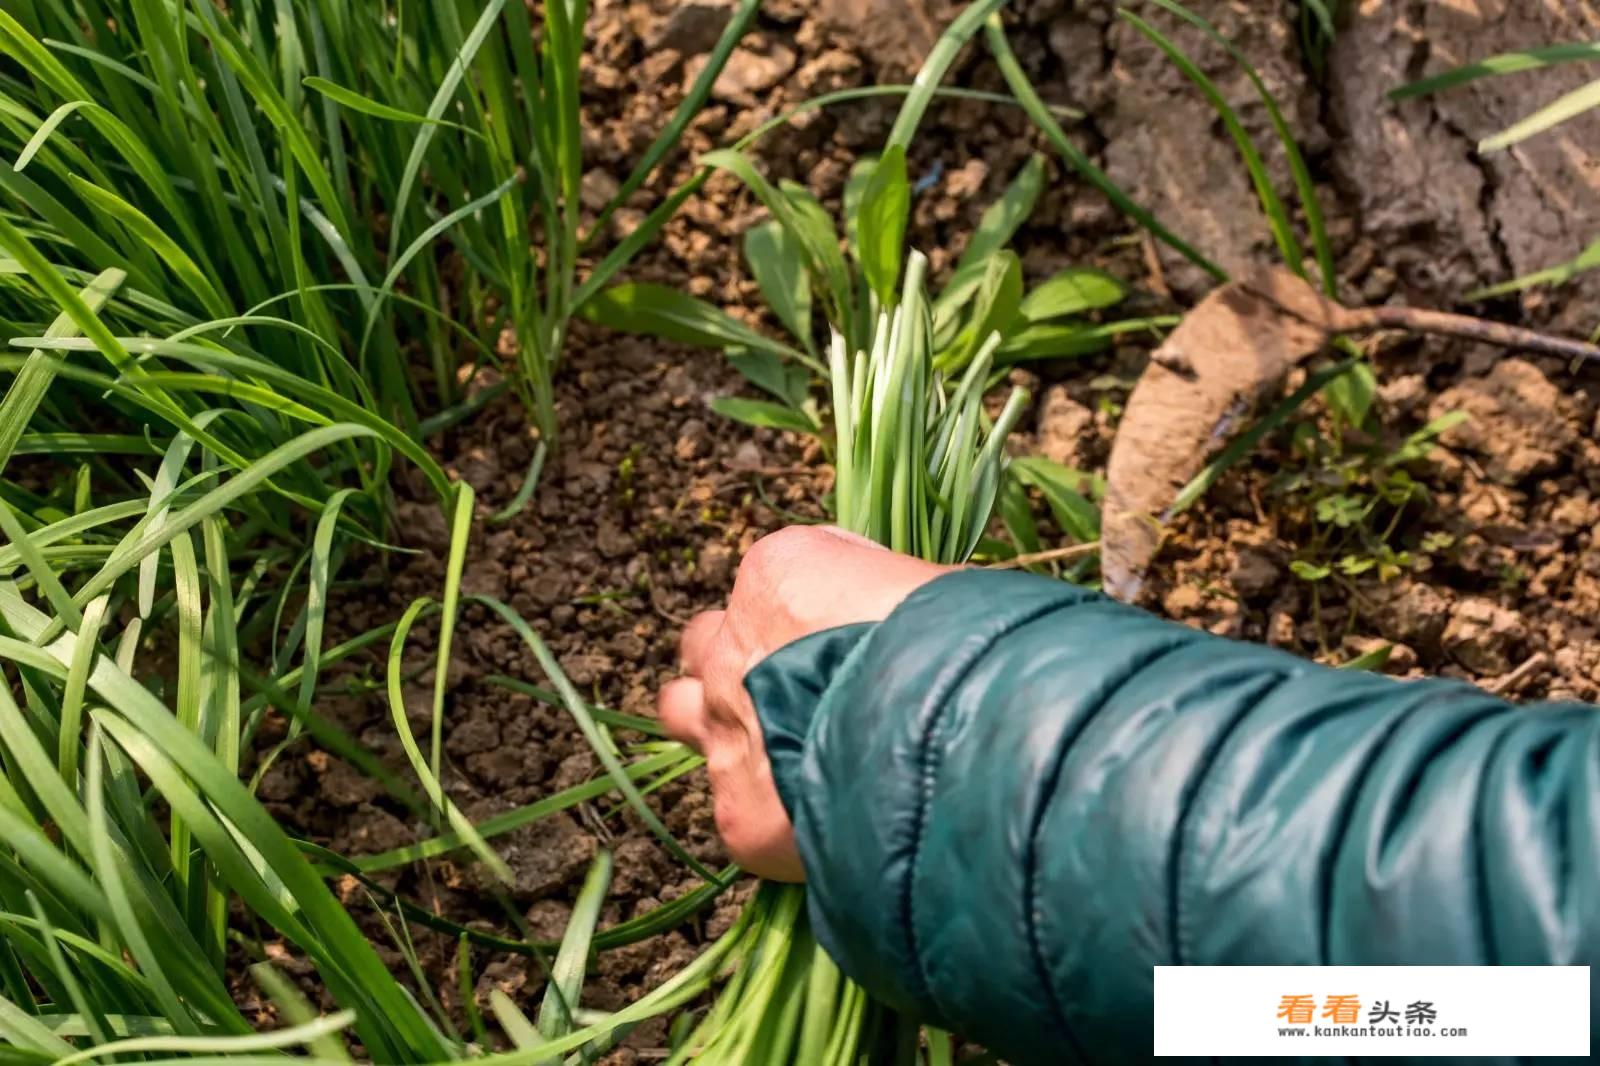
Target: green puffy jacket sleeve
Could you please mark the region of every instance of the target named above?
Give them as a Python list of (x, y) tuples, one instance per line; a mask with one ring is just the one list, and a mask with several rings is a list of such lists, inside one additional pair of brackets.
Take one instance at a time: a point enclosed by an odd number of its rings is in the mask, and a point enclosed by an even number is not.
[(1585, 704), (1515, 707), (1461, 682), (1404, 682), (1334, 669), (1178, 626), (1064, 583), (1019, 573), (960, 571), (924, 586), (882, 623), (834, 630), (781, 649), (748, 675), (783, 800), (795, 824), (816, 936), (845, 972), (887, 1003), (982, 1042), (1017, 1063), (1120, 1062), (1150, 1055), (1153, 964), (1600, 964), (1600, 713)]

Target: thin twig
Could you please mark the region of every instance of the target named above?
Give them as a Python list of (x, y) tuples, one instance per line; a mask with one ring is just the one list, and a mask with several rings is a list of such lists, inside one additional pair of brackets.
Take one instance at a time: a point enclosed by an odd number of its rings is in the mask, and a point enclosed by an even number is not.
[(1522, 683), (1543, 670), (1549, 663), (1549, 657), (1543, 652), (1536, 652), (1521, 664), (1509, 673), (1485, 683), (1482, 688), (1493, 694), (1504, 695), (1521, 687)]
[(1366, 332), (1382, 329), (1393, 329), (1450, 336), (1510, 348), (1519, 348), (1568, 359), (1600, 362), (1600, 347), (1581, 340), (1547, 334), (1525, 328), (1460, 314), (1400, 306), (1382, 306), (1362, 309), (1346, 309), (1342, 317), (1343, 332)]
[(1164, 299), (1171, 299), (1172, 295), (1154, 238), (1148, 231), (1141, 231), (1140, 249), (1148, 274), (1148, 278), (1151, 290)]
[(1000, 570), (1018, 568), (1042, 563), (1062, 560), (1090, 554), (1099, 551), (1100, 542), (1096, 541), (1021, 555), (1005, 560), (987, 565), (985, 569)]
[(1342, 334), (1365, 334), (1386, 329), (1449, 336), (1509, 348), (1519, 348), (1572, 360), (1600, 362), (1600, 346), (1584, 341), (1544, 333), (1473, 316), (1397, 305), (1350, 308), (1316, 291), (1306, 281), (1277, 268), (1262, 276), (1232, 283), (1282, 312), (1320, 330), (1329, 338)]

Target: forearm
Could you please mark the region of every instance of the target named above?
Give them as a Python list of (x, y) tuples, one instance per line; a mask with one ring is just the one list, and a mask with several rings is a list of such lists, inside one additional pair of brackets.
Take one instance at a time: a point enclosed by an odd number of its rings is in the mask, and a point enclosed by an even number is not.
[(1151, 965), (1177, 963), (1435, 963), (1600, 960), (1595, 874), (1600, 871), (1600, 719), (1590, 707), (1517, 710), (1464, 684), (1406, 683), (1319, 667), (1271, 650), (1219, 640), (1045, 579), (967, 571), (924, 587), (883, 624), (825, 636), (833, 655), (813, 662), (821, 643), (783, 650), (750, 677), (804, 859), (818, 934), (846, 970), (888, 1001), (987, 1040), (1023, 1059), (1085, 1049), (1147, 1050)]

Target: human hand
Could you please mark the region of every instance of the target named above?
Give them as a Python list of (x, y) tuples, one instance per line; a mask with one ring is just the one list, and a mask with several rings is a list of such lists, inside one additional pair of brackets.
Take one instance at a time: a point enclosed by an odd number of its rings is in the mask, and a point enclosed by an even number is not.
[(953, 569), (889, 551), (862, 537), (834, 527), (796, 526), (777, 531), (754, 544), (741, 562), (727, 609), (700, 613), (687, 623), (680, 640), (681, 676), (661, 688), (657, 712), (667, 733), (704, 754), (713, 791), (716, 825), (733, 859), (746, 869), (770, 880), (802, 881), (804, 877), (791, 823), (777, 793), (757, 715), (743, 682), (746, 673), (773, 652), (802, 637), (843, 625), (884, 619), (916, 588)]

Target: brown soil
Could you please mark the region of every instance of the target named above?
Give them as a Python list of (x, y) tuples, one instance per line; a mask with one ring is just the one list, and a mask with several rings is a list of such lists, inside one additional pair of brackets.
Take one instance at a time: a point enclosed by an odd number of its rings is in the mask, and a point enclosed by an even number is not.
[[(1386, 344), (1378, 360), (1382, 437), (1396, 440), (1448, 410), (1473, 416), (1411, 470), (1432, 495), (1396, 526), (1395, 542), (1416, 554), (1426, 533), (1449, 533), (1453, 545), (1429, 553), (1431, 568), (1306, 584), (1287, 570), (1315, 531), (1302, 491), (1280, 485), (1284, 468), (1304, 468), (1280, 434), (1183, 519), (1152, 571), (1150, 604), (1176, 620), (1338, 661), (1377, 642), (1400, 644), (1389, 669), (1469, 676), (1521, 696), (1600, 694), (1600, 525), (1600, 373), (1441, 342)], [(708, 401), (742, 387), (716, 354), (578, 327), (559, 382), (562, 444), (531, 506), (505, 525), (479, 524), (467, 566), (467, 589), (505, 598), (551, 643), (575, 683), (602, 704), (648, 714), (684, 619), (724, 600), (742, 550), (795, 517), (818, 518), (829, 475), (800, 441), (719, 420)], [(1334, 49), (1326, 87), (1307, 76), (1292, 15), (1280, 3), (1194, 2), (1257, 62), (1307, 149), (1336, 241), (1345, 300), (1451, 307), (1460, 291), (1567, 258), (1600, 229), (1593, 158), (1574, 149), (1600, 132), (1596, 117), (1487, 164), (1468, 151), (1471, 141), (1571, 86), (1561, 70), (1396, 108), (1381, 93), (1413, 76), (1486, 52), (1593, 34), (1593, 13), (1552, 14), (1553, 5), (1481, 4), (1539, 12), (1468, 19), (1455, 4), (1364, 2)], [(1272, 261), (1271, 241), (1232, 147), (1205, 103), (1149, 44), (1098, 1), (1018, 0), (1011, 15), (1013, 44), (1045, 98), (1086, 111), (1071, 133), (1136, 198), (1227, 266)], [(910, 4), (928, 17), (873, 18), (881, 3), (771, 1), (687, 139), (692, 153), (726, 142), (786, 106), (829, 89), (902, 79), (953, 4)], [(486, 685), (490, 672), (541, 680), (531, 657), (506, 627), (473, 606), (463, 610), (447, 705), (448, 791), (474, 819), (590, 778), (599, 768), (563, 712)], [(722, 0), (602, 2), (595, 3), (585, 67), (587, 189), (598, 204), (670, 113), (718, 29)], [(535, 931), (556, 936), (591, 854), (606, 845), (619, 859), (605, 923), (622, 920), (692, 888), (696, 882), (633, 824), (584, 810), (498, 840), (517, 877), (512, 896)], [(1018, 111), (964, 102), (934, 106), (912, 152), (912, 175), (930, 183), (916, 203), (911, 239), (945, 269), (982, 212), (1037, 144)], [(1071, 263), (1097, 262), (1139, 286), (1135, 310), (1187, 306), (1208, 287), (1188, 266), (1130, 234), (1127, 223), (1051, 158), (1051, 186), (1017, 243), (1032, 278)], [(276, 764), (260, 793), (292, 828), (350, 855), (381, 851), (427, 832), (336, 760), (299, 749)], [(755, 321), (763, 315), (737, 239), (759, 212), (731, 183), (713, 180), (631, 273), (684, 288)], [(1090, 469), (1103, 469), (1119, 410), (1149, 351), (1131, 346), (1102, 358), (1018, 372), (1037, 387), (1036, 421), (1015, 444)], [(796, 123), (762, 145), (762, 163), (836, 203), (852, 161), (883, 143), (896, 103), (848, 104)], [(374, 595), (335, 604), (333, 638), (392, 619), (413, 596), (439, 594), (447, 531), (420, 484), (400, 479), (399, 534), (424, 554), (390, 558)], [(501, 400), (473, 422), (428, 442), (455, 475), (472, 483), (485, 517), (513, 496), (531, 455), (531, 432), (518, 407)], [(734, 896), (679, 933), (602, 956), (584, 1005), (613, 1008), (661, 980), (731, 920)], [(444, 861), (388, 879), (399, 890), (460, 922), (507, 926), (471, 871)], [(405, 768), (381, 692), (359, 688), (322, 698), (322, 708), (398, 769)], [(704, 783), (691, 776), (654, 797), (669, 825), (698, 857), (719, 859)], [(1508, 319), (1587, 333), (1592, 282), (1491, 308)], [(1172, 34), (1215, 77), (1265, 145), (1272, 139), (1247, 84), (1218, 49), (1187, 28)], [(480, 993), (493, 983), (533, 1010), (542, 984), (537, 962), (479, 952)], [(409, 650), (408, 714), (424, 734), (431, 689), (432, 631), (419, 628)], [(987, 55), (972, 48), (952, 70), (952, 84), (1002, 89)], [(681, 161), (640, 194), (616, 224), (628, 228), (688, 167)], [(454, 941), (415, 931), (429, 972), (449, 973)], [(377, 657), (340, 668), (337, 679), (382, 678)], [(660, 1047), (663, 1029), (647, 1025), (629, 1039), (630, 1048)], [(1267, 155), (1289, 192), (1277, 150)]]

